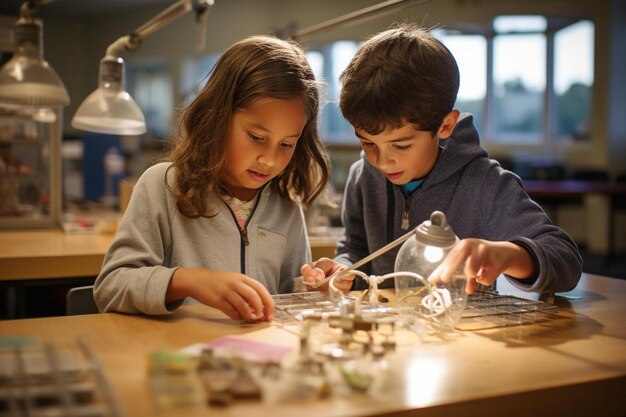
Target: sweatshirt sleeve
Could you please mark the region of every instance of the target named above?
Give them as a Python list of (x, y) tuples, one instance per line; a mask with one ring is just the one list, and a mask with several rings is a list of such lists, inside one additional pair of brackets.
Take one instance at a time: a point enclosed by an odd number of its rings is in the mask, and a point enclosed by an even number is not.
[(105, 257), (102, 269), (95, 283), (94, 294), (96, 303), (101, 312), (117, 311), (126, 313), (167, 314), (180, 305), (181, 301), (165, 306), (165, 295), (172, 275), (176, 268), (165, 267), (168, 248), (171, 247), (171, 231), (168, 211), (176, 207), (168, 207), (167, 192), (165, 185), (165, 172), (167, 165), (161, 164), (150, 168), (144, 173), (135, 186), (128, 206), (115, 237)]
[(484, 213), (485, 227), (489, 229), (489, 239), (509, 241), (524, 247), (535, 261), (535, 276), (526, 280), (520, 280), (510, 277), (506, 278), (519, 290), (541, 293), (556, 291), (569, 291), (577, 285), (582, 272), (582, 259), (574, 242), (566, 232), (552, 223), (540, 206), (527, 195), (519, 177), (507, 171), (500, 171), (492, 189), (491, 198), (485, 199)]

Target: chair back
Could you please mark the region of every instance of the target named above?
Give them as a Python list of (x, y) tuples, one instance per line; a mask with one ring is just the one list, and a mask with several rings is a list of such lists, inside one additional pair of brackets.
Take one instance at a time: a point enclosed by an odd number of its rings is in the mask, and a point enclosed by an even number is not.
[(95, 314), (100, 312), (95, 302), (93, 292), (93, 285), (88, 286), (84, 286), (71, 288), (66, 295), (66, 315), (74, 315)]

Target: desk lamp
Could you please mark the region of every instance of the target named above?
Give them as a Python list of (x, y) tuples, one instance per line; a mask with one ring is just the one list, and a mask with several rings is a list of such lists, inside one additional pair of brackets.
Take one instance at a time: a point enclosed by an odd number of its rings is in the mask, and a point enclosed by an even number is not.
[[(461, 268), (454, 274), (450, 282), (432, 285), (426, 280), (432, 271), (442, 262), (459, 240), (447, 223), (445, 215), (439, 211), (434, 211), (428, 220), (409, 232), (357, 262), (345, 270), (338, 272), (310, 286), (317, 287), (328, 281), (329, 285), (329, 295), (334, 302), (342, 299), (343, 294), (335, 285), (335, 280), (351, 273), (358, 275), (368, 283), (370, 292), (375, 293), (379, 284), (389, 278), (394, 278), (398, 303), (415, 307), (417, 314), (428, 318), (439, 317), (449, 324), (453, 324), (458, 319), (465, 306), (467, 296), (465, 292), (466, 278)], [(402, 244), (396, 258), (394, 272), (381, 276), (368, 276), (356, 269), (394, 248)], [(371, 295), (369, 299), (377, 299)]]
[(51, 0), (29, 0), (22, 4), (20, 11), (20, 17), (14, 27), (15, 43), (14, 56), (0, 69), (0, 102), (7, 105), (30, 106), (38, 107), (65, 106), (70, 103), (67, 91), (62, 81), (53, 69), (43, 57), (42, 26), (42, 21), (32, 16), (41, 6), (51, 2)]
[(72, 126), (78, 129), (99, 133), (123, 135), (139, 135), (146, 132), (146, 127), (144, 115), (135, 101), (125, 89), (124, 68), (124, 61), (119, 55), (122, 49), (133, 50), (139, 46), (142, 40), (191, 10), (195, 10), (198, 19), (202, 24), (200, 28), (204, 30), (207, 10), (214, 4), (214, 0), (179, 0), (128, 35), (119, 38), (108, 46), (104, 58), (100, 61), (99, 80), (99, 87), (81, 103), (71, 122)]
[(442, 212), (436, 211), (430, 215), (430, 220), (424, 222), (414, 229), (413, 234), (414, 238), (406, 240), (397, 254), (395, 264), (395, 288), (398, 304), (414, 307), (417, 313), (424, 317), (439, 317), (439, 323), (454, 326), (460, 317), (465, 307), (467, 296), (465, 291), (467, 279), (463, 271), (463, 265), (452, 275), (452, 279), (448, 282), (439, 284), (433, 289), (426, 280), (430, 275), (443, 261), (459, 240), (446, 221), (446, 216)]
[(395, 263), (395, 271), (411, 271), (419, 274), (426, 279), (443, 260), (458, 241), (457, 237), (447, 223), (445, 215), (439, 211), (435, 211), (431, 215), (429, 220), (422, 223), (411, 232), (414, 239), (408, 239), (404, 242), (397, 255)]
[(2, 176), (0, 190), (0, 228), (57, 227), (61, 217), (61, 142), (62, 108), (70, 103), (67, 91), (61, 79), (43, 57), (43, 22), (33, 16), (41, 8), (52, 0), (28, 0), (21, 5), (19, 18), (14, 26), (14, 54), (0, 69), (0, 116), (2, 133), (9, 141), (3, 140), (0, 165), (13, 168), (14, 172)]

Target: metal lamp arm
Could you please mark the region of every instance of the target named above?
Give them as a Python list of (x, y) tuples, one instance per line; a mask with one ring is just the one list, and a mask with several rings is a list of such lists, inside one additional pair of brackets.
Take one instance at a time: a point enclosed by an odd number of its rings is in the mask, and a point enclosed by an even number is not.
[(21, 5), (20, 10), (20, 17), (28, 20), (32, 19), (34, 15), (41, 7), (46, 5), (55, 1), (56, 0), (28, 0)]
[(214, 4), (214, 0), (197, 0), (195, 6), (193, 0), (179, 0), (136, 29), (135, 31), (128, 35), (119, 38), (108, 46), (106, 52), (106, 56), (119, 57), (119, 54), (122, 49), (131, 50), (136, 49), (144, 39), (166, 26), (179, 17), (195, 9), (199, 16), (205, 14), (208, 10)]

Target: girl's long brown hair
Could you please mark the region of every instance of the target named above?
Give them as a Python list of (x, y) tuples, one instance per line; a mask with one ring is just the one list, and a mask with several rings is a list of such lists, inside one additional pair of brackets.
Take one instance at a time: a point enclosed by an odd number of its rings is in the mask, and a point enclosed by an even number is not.
[(319, 107), (319, 88), (309, 64), (301, 48), (293, 42), (281, 40), (270, 36), (252, 36), (230, 46), (217, 62), (205, 87), (183, 112), (179, 122), (179, 132), (170, 153), (170, 158), (176, 173), (176, 182), (167, 186), (175, 195), (179, 212), (188, 217), (211, 217), (213, 213), (208, 197), (211, 192), (225, 193), (219, 179), (223, 171), (228, 150), (228, 134), (232, 116), (235, 111), (246, 108), (259, 99), (268, 98), (288, 100), (301, 97), (305, 100), (307, 111), (307, 122), (290, 161), (285, 170), (270, 183), (282, 197), (306, 205), (310, 203), (323, 191), (328, 179), (328, 157), (317, 131), (317, 118)]

